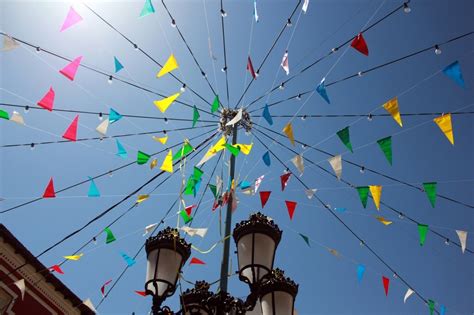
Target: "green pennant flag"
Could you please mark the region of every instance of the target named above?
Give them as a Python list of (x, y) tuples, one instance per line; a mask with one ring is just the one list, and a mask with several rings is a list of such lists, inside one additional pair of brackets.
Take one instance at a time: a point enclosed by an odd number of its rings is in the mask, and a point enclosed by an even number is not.
[(140, 14), (140, 17), (142, 17), (146, 16), (155, 12), (155, 10), (151, 1), (152, 0), (145, 0), (145, 3)]
[(138, 151), (137, 156), (137, 164), (142, 165), (147, 163), (151, 156), (141, 151)]
[(350, 141), (350, 139), (349, 126), (337, 132), (337, 134), (345, 146), (352, 152), (353, 152), (352, 145)]
[(236, 157), (238, 156), (240, 152), (240, 148), (238, 146), (237, 148), (229, 144), (226, 144), (225, 146), (232, 154), (233, 155)]
[(210, 184), (208, 185), (213, 194), (216, 199), (217, 199), (218, 195), (217, 194), (217, 187), (214, 185)]
[(184, 156), (188, 155), (189, 153), (193, 151), (193, 146), (192, 148), (191, 144), (187, 141), (186, 140), (182, 148), (173, 156), (172, 161), (178, 160)]
[(428, 299), (428, 306), (430, 311), (430, 315), (434, 315), (433, 314), (435, 307), (435, 301), (430, 299)]
[(437, 183), (435, 182), (426, 182), (428, 183), (423, 183), (423, 186), (429, 200), (433, 208), (435, 207), (436, 199), (436, 195)]
[(219, 107), (219, 97), (220, 96), (216, 95), (214, 101), (213, 101), (211, 109), (211, 113), (213, 113), (217, 111)]
[(187, 214), (188, 213), (184, 210), (181, 210), (180, 214), (183, 219), (185, 224), (189, 223), (193, 218)]
[(195, 127), (195, 125), (200, 117), (200, 115), (198, 110), (195, 105), (193, 111), (193, 120), (192, 127)]
[(426, 237), (428, 230), (428, 225), (422, 224), (418, 224), (418, 229), (420, 242), (420, 246), (423, 246), (425, 242)]
[(193, 195), (194, 193), (194, 189), (197, 181), (190, 177), (187, 182), (185, 188), (184, 194), (187, 195)]
[(367, 204), (369, 189), (369, 187), (367, 186), (364, 186), (360, 187), (356, 187), (357, 190), (362, 204), (365, 209), (367, 205)]
[(309, 247), (311, 247), (309, 242), (309, 238), (307, 236), (300, 233), (299, 234), (303, 239)]
[(204, 173), (202, 170), (197, 167), (194, 167), (193, 172), (192, 178), (193, 177), (195, 181), (199, 181)]
[(386, 158), (390, 164), (391, 166), (392, 164), (392, 141), (391, 136), (384, 138), (377, 141)]
[(7, 120), (9, 120), (9, 116), (8, 112), (4, 111), (5, 110), (0, 110), (0, 118)]
[(108, 227), (104, 229), (104, 231), (106, 234), (106, 244), (108, 244), (116, 240), (116, 239), (110, 228), (109, 229)]

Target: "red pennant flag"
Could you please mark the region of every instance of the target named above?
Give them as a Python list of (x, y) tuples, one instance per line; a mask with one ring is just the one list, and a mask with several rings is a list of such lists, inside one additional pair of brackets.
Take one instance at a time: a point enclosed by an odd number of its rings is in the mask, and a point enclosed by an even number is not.
[(226, 205), (228, 201), (229, 197), (229, 196), (228, 192), (225, 192), (222, 197), (222, 205)]
[(293, 216), (297, 203), (293, 201), (285, 201), (290, 218), (291, 221), (293, 218)]
[(54, 104), (55, 93), (52, 87), (51, 86), (49, 90), (45, 95), (37, 104), (38, 105), (48, 110), (48, 111), (52, 111)]
[(59, 265), (54, 265), (48, 269), (55, 272), (56, 272), (60, 274), (64, 274), (64, 273)]
[(44, 192), (43, 197), (44, 198), (55, 198), (55, 191), (54, 187), (53, 178), (51, 177), (49, 182)]
[(78, 121), (79, 115), (77, 115), (72, 122), (68, 128), (67, 128), (62, 137), (68, 140), (72, 141), (76, 141), (77, 137), (77, 131)]
[(146, 296), (147, 295), (145, 291), (136, 291), (138, 290), (134, 291), (135, 293), (141, 296)]
[(386, 296), (388, 296), (388, 292), (389, 288), (390, 279), (384, 276), (382, 278), (384, 289)]
[(205, 262), (204, 262), (197, 258), (193, 257), (190, 262), (190, 266), (192, 264), (196, 264), (205, 265)]
[(212, 208), (212, 211), (214, 211), (218, 208), (219, 204), (219, 203), (216, 199), (216, 202), (215, 200)]
[(250, 56), (248, 56), (247, 70), (249, 71), (253, 78), (254, 79), (256, 79), (257, 76), (254, 70), (252, 62)]
[(288, 182), (288, 181), (291, 175), (291, 173), (286, 173), (280, 176), (281, 182), (281, 188), (283, 192), (286, 187)]
[(187, 207), (186, 206), (185, 210), (188, 216), (191, 216), (192, 210), (195, 206), (196, 208), (196, 205), (192, 205)]
[(267, 202), (270, 196), (271, 192), (272, 191), (261, 191), (260, 194), (261, 203), (262, 209), (263, 209)]
[(106, 281), (102, 286), (100, 290), (101, 290), (102, 296), (105, 296), (105, 287), (111, 283), (112, 282), (112, 278), (111, 280)]
[(62, 69), (59, 72), (65, 76), (67, 78), (72, 81), (74, 80), (76, 73), (81, 61), (82, 57), (81, 55), (80, 57), (78, 57), (71, 62)]
[(354, 39), (351, 43), (351, 46), (358, 51), (363, 54), (367, 56), (369, 55), (368, 47), (363, 37), (362, 33), (359, 33)]

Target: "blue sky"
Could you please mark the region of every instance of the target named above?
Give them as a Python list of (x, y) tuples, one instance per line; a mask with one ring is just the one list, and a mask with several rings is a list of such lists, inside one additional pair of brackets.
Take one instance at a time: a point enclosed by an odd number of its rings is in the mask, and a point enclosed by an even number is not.
[[(250, 156), (237, 156), (238, 177), (252, 181), (265, 173), (261, 189), (273, 192), (263, 212), (274, 219), (284, 231), (274, 262), (300, 285), (296, 305), (299, 314), (427, 314), (429, 309), (414, 295), (404, 304), (402, 300), (407, 288), (316, 201), (307, 199), (296, 177), (291, 179), (286, 190), (281, 192), (279, 178), (284, 169), (275, 158), (268, 168), (260, 161), (265, 149), (256, 139)], [(473, 205), (473, 115), (453, 115), (455, 146), (451, 145), (432, 121), (435, 116), (403, 116), (403, 129), (391, 117), (361, 118), (317, 118), (292, 121), (296, 139), (335, 154), (342, 153), (344, 158), (420, 187), (423, 182), (437, 181), (439, 194)], [(348, 211), (338, 215), (419, 293), (447, 307), (447, 314), (473, 314), (473, 255), (449, 245), (429, 231), (425, 245), (420, 248), (416, 224), (400, 219), (383, 205), (379, 214), (370, 200), (364, 210), (355, 190), (307, 163), (302, 181), (318, 190), (317, 195), (332, 208), (343, 207)], [(385, 113), (379, 106), (397, 95), (401, 113), (472, 111), (473, 102), (474, 42), (471, 37), (443, 46), (441, 56), (430, 51), (363, 76), (327, 88), (331, 104), (326, 104), (317, 94), (271, 107), (272, 115), (315, 114), (350, 114)], [(167, 95), (177, 93), (181, 85), (169, 76), (155, 78), (159, 68), (86, 9), (78, 0), (73, 4), (85, 21), (63, 32), (58, 32), (72, 2), (64, 1), (6, 1), (1, 2), (0, 30), (70, 58), (83, 56), (83, 63), (113, 74), (113, 56), (117, 56), (125, 68), (119, 75)], [(410, 4), (412, 11), (408, 15), (400, 11), (364, 34), (370, 51), (369, 58), (346, 46), (287, 85), (283, 91), (278, 90), (250, 107), (254, 109), (316, 87), (323, 76), (330, 82), (474, 30), (472, 1), (417, 1)], [(34, 105), (52, 85), (56, 91), (55, 108), (108, 112), (110, 106), (121, 113), (163, 117), (153, 104), (156, 96), (117, 82), (108, 85), (106, 78), (81, 67), (72, 83), (57, 72), (67, 63), (44, 53), (37, 53), (25, 46), (0, 54), (0, 102)], [(134, 160), (137, 150), (152, 153), (165, 148), (147, 135), (120, 139), (130, 155), (127, 162), (116, 156), (115, 140), (41, 145), (32, 150), (27, 147), (1, 148), (1, 210), (41, 196), (51, 176), (59, 189)], [(246, 104), (286, 78), (279, 65), (284, 52), (288, 48), (291, 75), (359, 32), (370, 21), (375, 21), (403, 2), (397, 1), (311, 1), (307, 14), (296, 12), (292, 27), (286, 30), (242, 102)], [(35, 255), (122, 198), (158, 172), (146, 166), (134, 165), (95, 181), (103, 197), (87, 198), (88, 184), (1, 215), (0, 219)], [(133, 255), (144, 242), (143, 227), (160, 220), (178, 195), (181, 177), (178, 172), (149, 199), (111, 227), (118, 241), (104, 246), (104, 235), (85, 249), (82, 260), (65, 264), (60, 279), (83, 299), (90, 297), (95, 304), (100, 300), (100, 286), (109, 279), (115, 280), (125, 266), (120, 251)], [(254, 65), (260, 64), (296, 2), (258, 0), (259, 24), (252, 24), (253, 1), (224, 1), (230, 101), (233, 106), (251, 78), (245, 68), (249, 51)], [(211, 103), (214, 97), (159, 1), (153, 1), (157, 13), (138, 19), (143, 1), (95, 1), (88, 4), (162, 64), (174, 52), (181, 68), (174, 73)], [(424, 193), (343, 163), (343, 178), (356, 186), (383, 185), (382, 201), (457, 242), (456, 230), (474, 232), (472, 209), (440, 198), (432, 209)], [(218, 1), (189, 0), (167, 4), (190, 46), (226, 106), (225, 76), (219, 69), (224, 65)], [(26, 114), (19, 110), (30, 128), (0, 120), (1, 145), (58, 140), (75, 114), (31, 110)], [(132, 292), (143, 289), (146, 259), (142, 253), (98, 310), (103, 314), (147, 314), (151, 301)], [(40, 258), (46, 266), (57, 264), (133, 204), (132, 198), (77, 235)], [(198, 248), (207, 249), (220, 239), (219, 212), (211, 212), (212, 194), (207, 191), (193, 225), (210, 229), (205, 239), (190, 239)], [(190, 127), (191, 122), (164, 122), (157, 120), (125, 118), (109, 127), (108, 135)], [(192, 253), (207, 265), (184, 266), (184, 277), (191, 281), (206, 279), (212, 281), (219, 277), (222, 246), (218, 246), (209, 254)], [(239, 194), (240, 204), (233, 217), (234, 223), (261, 209), (259, 197)], [(462, 89), (438, 71), (456, 60), (460, 62), (467, 88)], [(95, 115), (80, 115), (78, 137), (98, 136), (94, 130), (100, 122)], [(294, 149), (332, 173), (326, 155), (296, 145)], [(388, 164), (375, 141), (391, 135), (393, 140), (393, 167)], [(354, 153), (348, 152), (334, 133), (350, 124)], [(171, 145), (197, 135), (205, 130), (198, 129), (169, 133)], [(290, 160), (295, 154), (266, 139), (274, 152), (297, 173)], [(175, 102), (165, 116), (192, 118), (192, 110)], [(187, 90), (179, 99), (207, 110), (211, 107)], [(230, 279), (230, 292), (242, 298), (248, 289), (234, 277)], [(294, 219), (289, 220), (284, 200), (298, 201)], [(275, 118), (271, 129), (280, 132), (290, 118)], [(361, 283), (357, 282), (356, 267), (360, 263), (368, 268)], [(389, 297), (384, 294), (381, 276), (391, 278)], [(387, 228), (374, 219), (378, 214), (395, 222)], [(217, 159), (203, 166), (207, 182)], [(177, 226), (175, 207), (165, 224)], [(250, 143), (253, 136), (239, 133), (240, 143)], [(303, 233), (313, 240), (309, 248), (297, 233)], [(186, 167), (184, 177), (188, 177), (199, 157)], [(336, 249), (342, 257), (333, 257), (325, 247)], [(166, 302), (177, 309), (177, 294)], [(213, 63), (209, 55), (209, 41), (217, 60)], [(217, 172), (226, 172), (224, 163), (218, 163)], [(198, 199), (186, 197), (186, 204), (196, 203)], [(235, 254), (231, 259), (233, 270), (238, 263)], [(209, 115), (201, 112), (201, 119), (212, 119)], [(277, 139), (289, 147), (288, 138)], [(166, 155), (157, 155), (159, 165)], [(142, 191), (151, 190), (160, 179)]]

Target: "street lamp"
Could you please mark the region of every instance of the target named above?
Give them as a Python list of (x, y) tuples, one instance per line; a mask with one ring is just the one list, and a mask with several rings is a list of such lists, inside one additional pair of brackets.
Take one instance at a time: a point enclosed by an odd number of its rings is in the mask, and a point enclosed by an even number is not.
[(274, 269), (267, 281), (262, 284), (260, 288), (260, 298), (263, 315), (294, 315), (294, 303), (298, 290), (298, 285), (290, 279), (285, 277), (283, 271), (279, 269)]

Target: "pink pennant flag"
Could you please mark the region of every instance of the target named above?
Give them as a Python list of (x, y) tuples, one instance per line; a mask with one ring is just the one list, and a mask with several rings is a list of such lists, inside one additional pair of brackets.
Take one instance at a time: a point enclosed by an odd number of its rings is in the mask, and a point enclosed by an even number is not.
[(60, 32), (61, 32), (78, 23), (84, 19), (76, 12), (72, 6), (71, 6), (68, 13), (66, 18), (60, 30)]
[(76, 116), (68, 128), (67, 128), (62, 137), (68, 140), (72, 141), (76, 141), (77, 139), (77, 131), (78, 121), (79, 115), (76, 115)]
[(80, 56), (76, 58), (62, 69), (59, 72), (65, 76), (67, 78), (72, 81), (73, 81), (82, 58), (82, 56)]
[(49, 90), (45, 95), (37, 104), (38, 105), (49, 111), (52, 111), (53, 109), (54, 103), (55, 93), (52, 87), (51, 86)]

